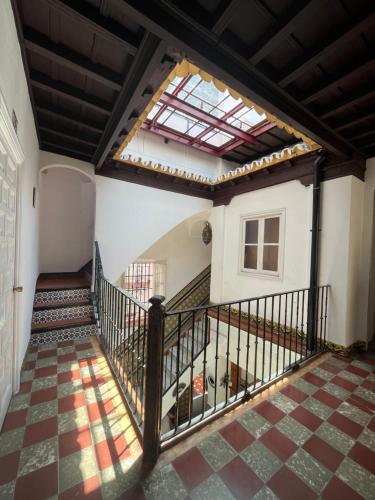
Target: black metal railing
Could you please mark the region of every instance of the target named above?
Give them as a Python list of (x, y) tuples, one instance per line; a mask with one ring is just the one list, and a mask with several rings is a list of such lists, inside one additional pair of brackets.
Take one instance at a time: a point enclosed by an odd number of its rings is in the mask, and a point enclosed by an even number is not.
[(145, 371), (145, 343), (142, 336), (141, 342), (139, 332), (147, 332), (148, 322), (148, 308), (134, 297), (112, 283), (104, 277), (99, 248), (96, 241), (95, 246), (95, 263), (94, 296), (101, 342), (114, 373), (122, 388), (140, 435), (141, 435), (144, 419)]
[[(143, 461), (149, 464), (154, 464), (162, 448), (167, 447), (183, 432), (197, 430), (201, 425), (251, 398), (254, 394), (286, 373), (325, 349), (330, 285), (300, 289), (253, 298), (176, 310), (168, 310), (163, 306), (164, 296), (155, 296), (150, 299), (150, 308), (111, 283), (104, 277), (98, 245), (96, 243), (94, 287), (94, 296), (102, 344), (116, 377), (122, 388), (138, 429), (143, 448)], [(175, 324), (173, 342), (166, 325)], [(200, 379), (200, 391), (195, 385)]]
[[(193, 308), (188, 310), (166, 311), (164, 322), (172, 316), (176, 316), (179, 327), (183, 324), (183, 318), (192, 315), (192, 329), (193, 333), (198, 315), (203, 339), (198, 356), (193, 345), (190, 351), (191, 360), (186, 360), (186, 352), (183, 348), (184, 337), (178, 333), (175, 348), (174, 373), (175, 395), (170, 412), (173, 416), (171, 427), (162, 437), (162, 442), (166, 442), (178, 434), (250, 398), (253, 393), (324, 349), (326, 337), (329, 285), (316, 288), (316, 313), (312, 339), (308, 341), (307, 335), (309, 322), (308, 311), (311, 289), (307, 288), (243, 300)], [(203, 380), (204, 394), (197, 394), (194, 388), (194, 381), (198, 376)]]

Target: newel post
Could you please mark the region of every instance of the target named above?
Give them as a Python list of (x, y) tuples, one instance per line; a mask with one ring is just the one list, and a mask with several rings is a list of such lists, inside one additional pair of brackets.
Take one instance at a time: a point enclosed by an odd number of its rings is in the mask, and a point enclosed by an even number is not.
[(147, 335), (145, 396), (144, 411), (143, 455), (143, 461), (145, 465), (151, 466), (155, 464), (158, 458), (160, 450), (161, 417), (162, 405), (162, 378), (163, 356), (163, 324), (165, 312), (165, 308), (162, 304), (166, 297), (157, 295), (150, 298), (149, 302), (152, 304), (148, 311), (148, 330)]

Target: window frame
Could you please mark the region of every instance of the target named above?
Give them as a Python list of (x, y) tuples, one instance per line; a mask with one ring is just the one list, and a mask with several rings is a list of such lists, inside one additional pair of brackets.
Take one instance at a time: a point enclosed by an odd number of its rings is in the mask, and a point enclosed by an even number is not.
[[(276, 280), (281, 280), (283, 276), (284, 258), (285, 228), (285, 209), (280, 209), (269, 211), (242, 215), (240, 218), (240, 240), (239, 263), (239, 274), (252, 275), (260, 278), (264, 278)], [(275, 217), (279, 217), (279, 234), (277, 271), (262, 270), (263, 261), (264, 245), (268, 246), (273, 244), (264, 244), (264, 220)], [(257, 256), (257, 269), (245, 268), (244, 264), (245, 250), (246, 245), (245, 241), (246, 227), (246, 221), (258, 220), (258, 241), (256, 245), (258, 249)]]

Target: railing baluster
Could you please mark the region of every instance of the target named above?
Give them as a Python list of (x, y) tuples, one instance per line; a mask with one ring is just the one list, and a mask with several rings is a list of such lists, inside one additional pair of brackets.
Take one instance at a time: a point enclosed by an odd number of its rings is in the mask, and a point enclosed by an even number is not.
[[(206, 309), (204, 315), (204, 336), (203, 367), (203, 387), (202, 408), (202, 413), (201, 411), (202, 419), (204, 414), (205, 408), (205, 393), (206, 375), (207, 353), (208, 327), (209, 323), (208, 318), (208, 309)], [(203, 320), (202, 323), (203, 325)]]
[(265, 356), (266, 336), (266, 324), (267, 304), (267, 298), (264, 298), (264, 302), (263, 319), (263, 346), (262, 359), (262, 386), (264, 382), (265, 362)]
[(226, 375), (225, 390), (225, 405), (227, 404), (228, 398), (228, 392), (230, 377), (229, 370), (230, 348), (230, 337), (231, 329), (230, 331), (231, 323), (231, 305), (229, 305), (228, 318), (227, 340), (226, 359), (226, 370), (225, 377)]
[(256, 319), (255, 317), (256, 325), (255, 348), (254, 369), (254, 389), (255, 389), (257, 382), (257, 364), (258, 344), (259, 323), (259, 299), (256, 299)]
[(214, 406), (216, 406), (217, 402), (217, 398), (218, 372), (218, 363), (219, 357), (218, 353), (219, 343), (219, 327), (220, 311), (220, 307), (217, 307), (216, 312), (217, 312), (216, 329), (216, 339), (215, 360), (215, 365), (214, 386)]
[(241, 335), (241, 302), (239, 302), (238, 324), (237, 339), (237, 368), (236, 373), (237, 371), (236, 384), (236, 400), (238, 397), (240, 382), (240, 355), (241, 347), (240, 349)]

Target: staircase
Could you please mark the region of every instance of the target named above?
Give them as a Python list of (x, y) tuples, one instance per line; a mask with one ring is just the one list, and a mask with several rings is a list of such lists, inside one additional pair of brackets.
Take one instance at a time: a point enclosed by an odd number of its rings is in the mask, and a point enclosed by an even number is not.
[(75, 273), (51, 274), (40, 275), (37, 283), (34, 301), (31, 330), (31, 345), (74, 339), (96, 335), (96, 325), (91, 297), (90, 283), (86, 271)]

